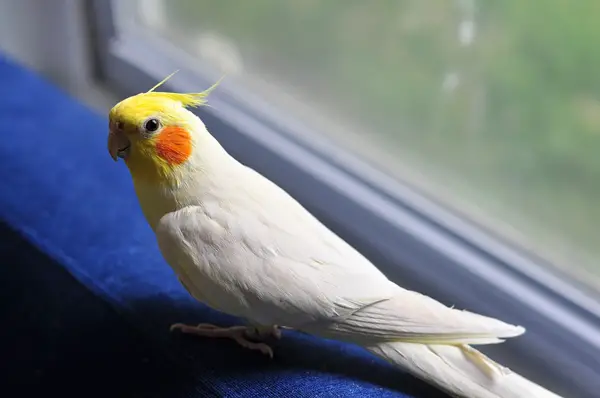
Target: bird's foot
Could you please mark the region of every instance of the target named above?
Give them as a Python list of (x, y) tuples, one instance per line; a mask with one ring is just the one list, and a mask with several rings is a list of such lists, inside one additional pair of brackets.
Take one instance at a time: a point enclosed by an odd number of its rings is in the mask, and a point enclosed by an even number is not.
[(259, 351), (273, 359), (273, 352), (270, 346), (261, 342), (254, 342), (247, 339), (254, 338), (263, 339), (269, 336), (273, 336), (279, 339), (281, 336), (281, 332), (277, 326), (261, 327), (263, 326), (247, 326), (219, 327), (215, 325), (202, 323), (195, 326), (177, 323), (170, 326), (170, 331), (179, 330), (183, 333), (196, 335), (204, 337), (219, 338), (229, 338), (235, 341), (240, 345), (245, 348)]

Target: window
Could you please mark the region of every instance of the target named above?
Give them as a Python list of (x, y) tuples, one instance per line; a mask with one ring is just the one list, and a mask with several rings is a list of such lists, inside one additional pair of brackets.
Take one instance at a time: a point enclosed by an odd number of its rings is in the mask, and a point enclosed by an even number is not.
[[(276, 1), (142, 0), (135, 2), (112, 2), (112, 13), (98, 13), (105, 47), (104, 72), (110, 81), (135, 93), (144, 90), (175, 69), (182, 69), (170, 84), (187, 89), (204, 89), (225, 73), (224, 84), (214, 94), (213, 110), (203, 110), (217, 137), (238, 156), (282, 185), (346, 239), (404, 285), (448, 302), (528, 326), (525, 338), (488, 350), (518, 371), (561, 393), (595, 393), (592, 384), (600, 365), (594, 353), (600, 352), (600, 307), (596, 294), (600, 286), (600, 228), (600, 78), (599, 26), (595, 20), (600, 4), (592, 0), (573, 2), (549, 0), (541, 7), (535, 1), (507, 0), (503, 2), (424, 0), (387, 1), (305, 0)], [(113, 33), (105, 26), (114, 17)]]
[(307, 120), (336, 144), (348, 147), (393, 175), (422, 188), (440, 201), (456, 207), (480, 223), (529, 248), (583, 280), (600, 284), (598, 225), (600, 221), (600, 156), (600, 103), (597, 71), (600, 66), (600, 53), (593, 35), (597, 28), (594, 16), (600, 9), (596, 1), (580, 1), (577, 6), (554, 0), (539, 9), (538, 3), (513, 0), (495, 4), (472, 0), (349, 2), (343, 0), (323, 1), (172, 1), (139, 1), (134, 14), (142, 24), (244, 84), (274, 105)]

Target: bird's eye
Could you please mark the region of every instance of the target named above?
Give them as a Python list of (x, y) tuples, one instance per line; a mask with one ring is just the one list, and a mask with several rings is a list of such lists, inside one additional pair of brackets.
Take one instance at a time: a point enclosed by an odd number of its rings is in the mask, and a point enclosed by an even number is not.
[(144, 124), (144, 129), (148, 132), (154, 132), (158, 130), (160, 126), (160, 122), (156, 119), (154, 118), (150, 118), (152, 119), (148, 119)]
[(116, 125), (116, 129), (119, 130), (123, 130), (124, 128), (124, 123), (120, 121), (118, 121), (114, 124)]

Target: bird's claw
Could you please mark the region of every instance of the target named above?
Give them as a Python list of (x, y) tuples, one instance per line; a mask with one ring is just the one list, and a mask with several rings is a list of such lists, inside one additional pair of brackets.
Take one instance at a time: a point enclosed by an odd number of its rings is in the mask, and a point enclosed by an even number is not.
[(259, 351), (273, 359), (273, 350), (267, 344), (260, 342), (253, 342), (247, 339), (254, 337), (262, 338), (266, 336), (271, 335), (277, 338), (281, 338), (281, 332), (277, 326), (265, 328), (259, 327), (236, 326), (224, 328), (215, 325), (202, 323), (195, 326), (177, 323), (170, 326), (170, 331), (179, 330), (183, 333), (189, 334), (193, 334), (204, 337), (221, 338), (229, 338), (235, 341), (241, 346), (245, 348)]
[(231, 337), (241, 346), (253, 350), (257, 350), (264, 354), (269, 356), (272, 360), (273, 356), (273, 351), (270, 346), (264, 343), (260, 342), (253, 342), (247, 339), (244, 333), (242, 332)]

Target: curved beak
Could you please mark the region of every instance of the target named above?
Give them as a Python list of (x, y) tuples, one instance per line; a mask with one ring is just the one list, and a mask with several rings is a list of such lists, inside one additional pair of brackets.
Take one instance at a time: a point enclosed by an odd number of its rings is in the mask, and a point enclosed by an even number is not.
[(123, 131), (117, 129), (113, 126), (109, 127), (108, 144), (108, 150), (110, 155), (114, 161), (118, 161), (118, 158), (126, 159), (129, 154), (130, 150), (131, 143)]

